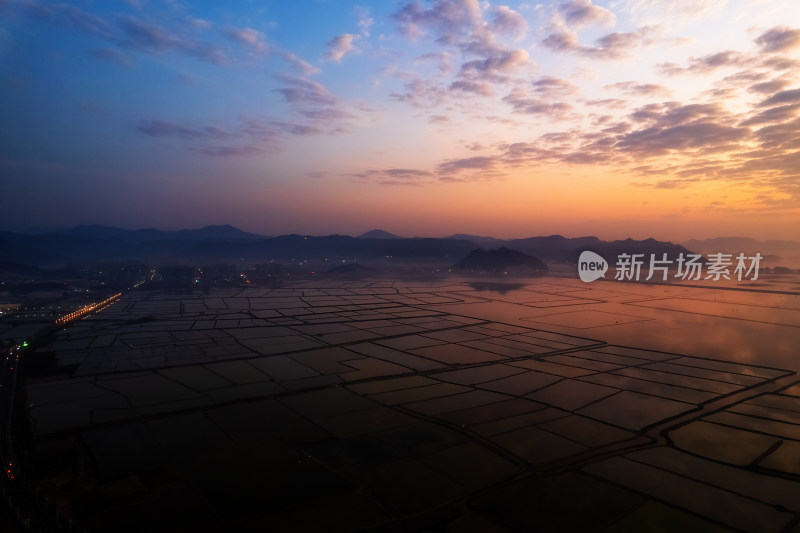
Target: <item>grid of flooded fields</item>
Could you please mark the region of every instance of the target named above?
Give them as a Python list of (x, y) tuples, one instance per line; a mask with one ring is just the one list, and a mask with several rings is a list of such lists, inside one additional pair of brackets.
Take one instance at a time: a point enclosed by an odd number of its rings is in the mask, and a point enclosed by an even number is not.
[(589, 286), (573, 280), (545, 278), (517, 284), (472, 283), (310, 282), (282, 289), (250, 288), (177, 293), (134, 291), (99, 313), (63, 329), (43, 351), (55, 353), (59, 371), (27, 380), (25, 392), (32, 437), (24, 441), (33, 482), (73, 524), (90, 531), (261, 531), (272, 530), (379, 531), (643, 531), (658, 527), (696, 531), (800, 531), (800, 341), (800, 297), (789, 293), (756, 293), (707, 288), (604, 283)]

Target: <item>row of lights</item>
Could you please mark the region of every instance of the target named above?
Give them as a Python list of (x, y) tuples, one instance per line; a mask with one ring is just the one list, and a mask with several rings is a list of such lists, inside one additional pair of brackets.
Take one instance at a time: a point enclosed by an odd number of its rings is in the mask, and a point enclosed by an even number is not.
[(55, 323), (58, 325), (66, 323), (81, 317), (103, 306), (108, 304), (122, 296), (122, 293), (118, 293), (101, 302), (88, 305), (56, 320)]

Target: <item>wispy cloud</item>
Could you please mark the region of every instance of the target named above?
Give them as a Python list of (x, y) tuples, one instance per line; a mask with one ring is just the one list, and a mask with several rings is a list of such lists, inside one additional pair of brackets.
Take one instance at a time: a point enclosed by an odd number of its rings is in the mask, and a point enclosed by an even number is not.
[(339, 62), (348, 54), (353, 53), (357, 50), (354, 43), (358, 37), (358, 35), (348, 33), (335, 36), (332, 40), (328, 42), (328, 47), (329, 49), (326, 58), (331, 61)]
[(203, 138), (220, 139), (229, 137), (232, 135), (221, 128), (214, 126), (191, 126), (179, 124), (172, 122), (158, 119), (142, 120), (137, 124), (136, 130), (144, 134), (155, 137), (173, 137), (193, 139)]
[(222, 31), (223, 35), (234, 42), (245, 47), (255, 54), (262, 54), (268, 51), (269, 47), (266, 41), (266, 37), (264, 33), (252, 28), (246, 27), (242, 28), (228, 28)]
[(778, 104), (783, 104), (800, 102), (800, 89), (793, 89), (776, 93), (758, 104), (759, 107), (763, 107)]
[(389, 168), (387, 169), (371, 169), (359, 172), (347, 174), (355, 181), (364, 183), (369, 182), (381, 185), (398, 186), (419, 186), (433, 181), (434, 175), (429, 171), (417, 169), (399, 168)]
[[(508, 6), (493, 6), (488, 3), (481, 4), (475, 0), (436, 0), (425, 4), (418, 1), (407, 2), (393, 15), (401, 33), (413, 41), (428, 39), (435, 45), (442, 47), (442, 51), (419, 56), (415, 61), (434, 60), (439, 61), (439, 74), (428, 78), (415, 74), (405, 85), (406, 93), (393, 93), (392, 98), (410, 103), (418, 107), (434, 107), (443, 103), (448, 95), (457, 97), (465, 103), (464, 110), (469, 113), (469, 102), (475, 99), (490, 98), (507, 91), (507, 86), (522, 82), (535, 66), (526, 48), (511, 46), (506, 40), (517, 41), (528, 32), (528, 24), (520, 14)], [(463, 57), (460, 67), (452, 68), (451, 62), (454, 57)]]
[(452, 82), (449, 87), (451, 91), (460, 91), (485, 96), (491, 96), (495, 93), (490, 83), (482, 82), (476, 82), (465, 80), (457, 80)]
[(503, 179), (505, 172), (500, 172), (498, 166), (502, 162), (495, 156), (472, 156), (474, 157), (450, 159), (439, 164), (436, 168), (436, 172), (439, 181), (448, 182), (483, 181)]
[(23, 11), (32, 16), (64, 28), (73, 30), (107, 39), (114, 39), (118, 34), (117, 29), (101, 17), (90, 13), (77, 7), (61, 3), (56, 4), (31, 0), (24, 2), (9, 2), (10, 7), (19, 6)]
[(321, 84), (308, 79), (289, 75), (282, 75), (278, 77), (284, 82), (285, 86), (274, 91), (279, 92), (287, 103), (296, 104), (333, 105), (339, 101)]
[(553, 119), (560, 120), (566, 118), (567, 113), (574, 109), (571, 104), (564, 102), (551, 102), (541, 98), (532, 95), (521, 88), (515, 88), (501, 100), (511, 105), (514, 111), (518, 113), (529, 114), (544, 115)]
[(690, 59), (687, 67), (681, 67), (674, 63), (664, 63), (657, 66), (660, 72), (670, 76), (687, 73), (694, 74), (703, 74), (724, 67), (737, 67), (750, 65), (752, 61), (752, 57), (746, 54), (737, 51), (729, 50)]
[(251, 156), (260, 154), (266, 151), (265, 147), (255, 146), (225, 146), (203, 145), (193, 145), (188, 147), (189, 150), (201, 153), (207, 156), (214, 157), (232, 157)]
[(652, 26), (646, 26), (631, 32), (618, 32), (610, 33), (596, 40), (593, 46), (582, 45), (579, 41), (577, 33), (565, 27), (555, 29), (541, 41), (540, 45), (555, 52), (566, 53), (574, 53), (596, 59), (607, 60), (615, 60), (630, 57), (636, 48), (653, 44), (656, 40), (659, 30)]
[(800, 113), (800, 103), (797, 104), (780, 106), (768, 109), (749, 118), (741, 123), (744, 126), (749, 126), (785, 122), (794, 118)]
[(520, 39), (525, 36), (528, 30), (528, 23), (522, 15), (509, 7), (504, 5), (491, 7), (490, 12), (491, 18), (489, 24), (490, 30), (494, 33), (508, 35), (516, 39)]
[(184, 148), (190, 150), (213, 156), (247, 156), (278, 149), (287, 136), (308, 136), (326, 133), (320, 126), (326, 120), (320, 119), (307, 123), (252, 117), (242, 117), (238, 121), (219, 124), (205, 124), (194, 121), (184, 121), (180, 122), (161, 119), (153, 119), (143, 120), (136, 124), (135, 130), (141, 134), (151, 137), (184, 141)]
[(753, 84), (747, 89), (751, 92), (766, 94), (769, 94), (777, 92), (781, 90), (791, 83), (790, 81), (785, 79), (773, 79), (768, 81)]
[(614, 89), (625, 95), (634, 96), (658, 97), (669, 96), (671, 92), (668, 88), (663, 85), (650, 83), (646, 84), (642, 84), (631, 81), (620, 82), (604, 86), (605, 89)]
[(800, 47), (800, 29), (791, 28), (784, 26), (779, 26), (771, 29), (759, 36), (755, 41), (760, 47), (762, 51), (771, 53), (788, 51)]
[(572, 1), (559, 5), (558, 10), (568, 24), (575, 27), (579, 27), (592, 24), (607, 25), (613, 25), (616, 21), (615, 15), (610, 11), (600, 6), (593, 4), (591, 0), (572, 0)]
[(365, 37), (370, 37), (370, 31), (374, 23), (374, 19), (370, 16), (370, 12), (368, 8), (363, 6), (356, 6), (355, 10), (358, 18), (357, 24), (360, 30), (361, 35)]
[(97, 48), (89, 51), (89, 53), (92, 57), (126, 67), (131, 67), (133, 63), (132, 59), (119, 50), (110, 48)]

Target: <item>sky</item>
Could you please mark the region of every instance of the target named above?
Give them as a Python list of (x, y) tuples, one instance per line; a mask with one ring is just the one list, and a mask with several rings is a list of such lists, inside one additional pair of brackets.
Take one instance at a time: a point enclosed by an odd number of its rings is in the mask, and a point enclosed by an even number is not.
[(0, 0), (0, 229), (62, 228), (85, 224), (174, 230), (226, 223), (257, 234), (359, 234), (377, 227), (404, 236), (444, 236), (456, 233), (512, 238), (555, 234), (613, 239), (653, 237), (670, 241), (726, 236), (797, 240), (800, 223), (800, 13), (795, 0), (583, 0), (504, 3), (472, 0), (322, 1), (78, 0), (74, 1)]

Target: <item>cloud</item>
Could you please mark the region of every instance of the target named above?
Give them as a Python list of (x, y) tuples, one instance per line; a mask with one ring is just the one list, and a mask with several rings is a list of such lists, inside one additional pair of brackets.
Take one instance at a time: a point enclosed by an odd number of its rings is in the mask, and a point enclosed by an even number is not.
[(464, 80), (456, 80), (450, 84), (449, 89), (452, 91), (459, 91), (477, 94), (484, 96), (491, 96), (495, 93), (491, 85), (491, 84), (483, 82), (476, 82)]
[(154, 119), (140, 121), (135, 129), (141, 133), (155, 137), (174, 137), (190, 139), (205, 138), (221, 139), (229, 137), (230, 134), (215, 126), (196, 127), (186, 126), (163, 120)]
[(220, 66), (228, 64), (229, 60), (224, 51), (220, 48), (214, 45), (196, 44), (191, 44), (188, 46), (182, 47), (182, 51), (187, 54), (203, 61), (209, 62)]
[(415, 107), (424, 108), (431, 108), (436, 107), (445, 102), (449, 98), (448, 88), (442, 86), (438, 83), (420, 79), (416, 77), (404, 85), (405, 92), (401, 93), (394, 92), (389, 95), (392, 100), (406, 102)]
[[(488, 2), (480, 3), (476, 0), (433, 0), (423, 5), (419, 0), (404, 3), (393, 15), (402, 34), (415, 41), (427, 36), (437, 44), (446, 48), (443, 52), (425, 54), (415, 60), (439, 59), (439, 74), (426, 79), (422, 77), (422, 73), (413, 75), (412, 81), (406, 84), (406, 93), (392, 93), (392, 99), (405, 101), (420, 107), (439, 105), (450, 94), (455, 92), (487, 97), (495, 95), (499, 85), (507, 85), (522, 82), (534, 65), (527, 50), (523, 48), (512, 48), (503, 42), (503, 38), (521, 38), (527, 30), (527, 23), (521, 15), (507, 6), (491, 6)], [(462, 63), (452, 78), (446, 79), (452, 70), (450, 58), (458, 55), (464, 57)]]
[(800, 119), (794, 119), (794, 120), (761, 128), (755, 132), (756, 136), (761, 143), (761, 148), (770, 150), (778, 148), (783, 149), (788, 149), (795, 145), (800, 139)]
[(342, 34), (336, 36), (330, 41), (327, 44), (329, 50), (326, 58), (331, 61), (340, 62), (344, 56), (357, 50), (356, 49), (353, 43), (359, 36), (352, 34)]
[(228, 28), (222, 31), (222, 34), (230, 40), (238, 44), (245, 46), (253, 52), (261, 54), (268, 50), (268, 45), (266, 41), (265, 35), (261, 32), (252, 28), (246, 27), (244, 28)]
[[(751, 128), (736, 124), (735, 117), (719, 104), (694, 104), (682, 105), (676, 102), (646, 104), (629, 114), (630, 121), (613, 121), (614, 117), (599, 117), (593, 131), (572, 130), (545, 134), (533, 142), (511, 144), (500, 147), (499, 159), (504, 165), (559, 164), (612, 164), (633, 169), (644, 158), (659, 158), (668, 154), (692, 155), (691, 162), (682, 166), (671, 163), (648, 165), (648, 173), (656, 175), (711, 172), (722, 164), (713, 161), (704, 164), (702, 157), (713, 157), (717, 154), (742, 153), (744, 144), (753, 140)], [(774, 133), (764, 132), (764, 134), (785, 138), (787, 132)], [(548, 110), (542, 102), (539, 108), (532, 111)], [(610, 124), (601, 130), (600, 124)], [(729, 158), (730, 165), (736, 158)]]
[[(288, 104), (292, 112), (311, 122), (291, 123), (280, 122), (281, 130), (296, 135), (307, 135), (325, 132), (330, 135), (348, 132), (346, 125), (358, 116), (373, 115), (375, 110), (363, 104), (349, 105), (331, 93), (320, 83), (304, 78), (284, 74), (277, 77), (283, 82), (283, 87), (278, 88), (273, 91), (282, 95), (284, 102)], [(280, 123), (274, 121), (273, 126)]]
[(563, 16), (566, 22), (575, 27), (579, 27), (592, 24), (605, 25), (613, 25), (616, 21), (615, 15), (610, 11), (602, 7), (595, 5), (589, 0), (570, 0), (572, 1), (559, 5), (558, 10)]
[(186, 73), (182, 73), (177, 76), (177, 83), (181, 85), (193, 85), (197, 83), (198, 79), (194, 75)]
[(539, 44), (546, 48), (558, 53), (576, 53), (596, 59), (609, 60), (620, 59), (628, 57), (632, 54), (633, 50), (639, 46), (652, 44), (655, 40), (656, 28), (651, 26), (646, 26), (631, 32), (616, 32), (608, 34), (596, 40), (594, 46), (581, 45), (575, 32), (565, 27), (553, 29)]
[(626, 95), (637, 96), (667, 96), (672, 92), (664, 86), (659, 84), (639, 84), (633, 81), (629, 81), (627, 82), (620, 82), (613, 84), (604, 86), (605, 89), (615, 89)]
[(370, 30), (374, 23), (374, 19), (370, 16), (369, 9), (365, 7), (357, 5), (355, 9), (358, 17), (358, 21), (357, 23), (361, 33), (365, 37), (370, 37)]
[(225, 146), (203, 145), (193, 145), (187, 149), (198, 152), (211, 157), (236, 157), (257, 155), (266, 152), (265, 148), (257, 146)]
[(168, 50), (175, 48), (179, 45), (179, 41), (169, 32), (158, 26), (130, 16), (125, 16), (122, 20), (122, 28), (125, 40), (123, 44), (127, 47), (150, 53), (162, 53)]
[(464, 63), (461, 68), (461, 75), (468, 76), (480, 76), (496, 77), (502, 74), (512, 72), (519, 68), (530, 64), (530, 59), (528, 53), (524, 50), (501, 50), (484, 59), (474, 60)]
[(437, 167), (437, 172), (445, 175), (452, 174), (467, 170), (478, 170), (485, 171), (493, 169), (497, 162), (494, 157), (482, 156), (476, 156), (474, 157), (464, 158), (449, 160), (439, 164)]
[(279, 77), (287, 86), (274, 90), (282, 95), (284, 99), (287, 103), (294, 104), (332, 105), (339, 102), (324, 86), (317, 82), (302, 78), (287, 75), (283, 75)]
[(661, 105), (661, 111), (655, 116), (658, 126), (663, 127), (670, 127), (687, 124), (699, 121), (705, 121), (722, 122), (727, 121), (731, 118), (729, 114), (722, 105), (717, 103), (707, 104), (691, 104), (681, 105), (674, 102), (671, 102)]
[(437, 64), (439, 72), (442, 74), (449, 74), (453, 69), (450, 53), (444, 52), (439, 52), (437, 53), (427, 53), (419, 56), (414, 59), (414, 63), (433, 63)]
[(99, 48), (88, 51), (92, 57), (123, 66), (130, 67), (133, 65), (133, 61), (126, 55), (119, 50), (106, 48)]
[(201, 30), (206, 30), (211, 28), (212, 26), (211, 22), (203, 19), (193, 17), (187, 15), (184, 19), (187, 25), (196, 29)]
[(768, 123), (784, 122), (793, 118), (800, 112), (800, 103), (796, 104), (780, 106), (766, 110), (742, 122), (741, 125), (746, 126), (756, 125)]
[(702, 122), (700, 123), (663, 128), (654, 127), (636, 131), (625, 135), (622, 140), (618, 142), (616, 147), (624, 151), (633, 152), (646, 156), (653, 156), (664, 155), (670, 152), (685, 152), (705, 148), (725, 146), (742, 141), (750, 134), (748, 129), (718, 124), (710, 122)]
[(614, 134), (621, 134), (630, 131), (632, 127), (630, 123), (624, 122), (618, 122), (614, 124), (601, 130), (603, 133)]
[(608, 98), (604, 99), (594, 99), (585, 101), (586, 105), (596, 106), (600, 106), (605, 107), (611, 109), (625, 109), (629, 108), (629, 104), (628, 100), (626, 100), (615, 98)]
[(518, 39), (523, 38), (528, 29), (528, 25), (524, 17), (517, 12), (505, 5), (491, 7), (490, 13), (493, 15), (490, 24), (491, 31), (508, 35)]
[(778, 92), (758, 104), (759, 107), (763, 107), (778, 104), (785, 104), (789, 103), (800, 102), (800, 89), (795, 89)]
[(531, 88), (515, 87), (502, 100), (511, 105), (516, 113), (545, 115), (555, 119), (564, 119), (573, 106), (568, 103), (550, 100), (560, 95), (565, 97), (575, 91), (570, 86), (561, 86), (560, 91), (554, 87), (559, 84), (554, 82), (555, 78), (545, 79), (545, 84), (542, 84), (542, 79), (538, 80), (539, 85), (532, 84)]
[(296, 55), (290, 52), (282, 50), (277, 50), (278, 55), (294, 68), (302, 73), (303, 75), (308, 76), (319, 72), (319, 69)]
[(503, 99), (512, 104), (515, 112), (519, 113), (530, 114), (545, 115), (554, 119), (565, 119), (567, 113), (573, 109), (571, 105), (563, 102), (551, 103), (531, 99), (513, 100), (507, 96)]
[(405, 186), (418, 186), (430, 181), (434, 177), (432, 173), (428, 171), (416, 169), (398, 168), (390, 168), (388, 169), (372, 169), (350, 174), (348, 175), (360, 182), (374, 182), (380, 185)]
[(326, 128), (330, 121), (342, 119), (344, 115), (329, 116), (322, 115), (314, 116), (309, 113), (310, 122), (301, 122), (250, 117), (241, 117), (237, 122), (220, 125), (216, 124), (199, 124), (195, 122), (178, 122), (160, 119), (142, 120), (134, 126), (138, 133), (151, 137), (184, 141), (186, 149), (212, 156), (246, 156), (277, 149), (288, 136), (311, 136), (325, 133), (334, 134), (343, 130), (342, 128)]
[(288, 133), (297, 136), (303, 136), (314, 135), (322, 133), (321, 129), (313, 125), (292, 123), (280, 121), (270, 121), (266, 124), (271, 128), (277, 131)]
[(170, 51), (176, 50), (205, 61), (220, 65), (226, 64), (228, 59), (225, 53), (217, 46), (203, 43), (184, 36), (180, 36), (157, 25), (131, 16), (125, 16), (121, 18), (122, 46), (150, 54), (158, 55)]
[(779, 91), (791, 83), (787, 80), (781, 79), (775, 79), (765, 82), (757, 83), (750, 86), (748, 89), (751, 92), (769, 94)]
[(784, 26), (778, 26), (767, 31), (758, 37), (755, 41), (759, 46), (762, 51), (770, 53), (787, 51), (796, 48), (800, 47), (800, 29), (795, 29)]
[(48, 3), (35, 1), (22, 2), (18, 3), (28, 15), (49, 22), (58, 26), (107, 39), (112, 39), (117, 36), (117, 31), (113, 26), (100, 17), (89, 13), (79, 8), (62, 3)]
[(532, 83), (531, 86), (534, 92), (546, 98), (561, 98), (579, 93), (579, 88), (574, 84), (566, 80), (550, 76), (543, 76)]
[(657, 30), (651, 26), (647, 26), (638, 29), (633, 32), (617, 32), (606, 35), (597, 40), (594, 47), (584, 47), (579, 50), (582, 54), (599, 59), (617, 59), (629, 57), (634, 49), (642, 45), (648, 45), (655, 41), (653, 35)]
[(397, 178), (419, 178), (430, 177), (431, 173), (427, 171), (414, 169), (394, 168), (382, 171), (390, 176)]
[[(102, 17), (63, 3), (49, 3), (36, 0), (27, 0), (23, 2), (13, 2), (28, 16), (71, 30), (103, 39), (115, 47), (121, 47), (153, 55), (159, 55), (169, 52), (180, 52), (198, 59), (220, 65), (226, 64), (229, 60), (223, 50), (215, 45), (207, 43), (193, 36), (192, 32), (205, 30), (210, 26), (206, 21), (188, 16), (177, 21), (175, 27), (167, 29), (158, 24), (130, 15), (124, 15), (113, 18), (113, 23)], [(126, 63), (121, 54), (115, 56), (112, 48), (97, 48), (107, 52), (92, 52), (93, 56), (122, 64)]]
[(249, 155), (277, 148), (280, 142), (286, 135), (297, 136), (322, 135), (324, 120), (318, 120), (311, 123), (293, 122), (278, 120), (242, 117), (236, 124), (218, 125), (205, 125), (192, 122), (177, 122), (160, 119), (141, 120), (135, 127), (136, 132), (152, 137), (177, 139), (190, 142), (185, 148), (209, 155), (222, 156)]
[(790, 70), (800, 67), (800, 61), (795, 60), (788, 57), (772, 56), (762, 60), (759, 66), (777, 71)]
[(544, 47), (557, 52), (570, 52), (580, 49), (580, 44), (577, 34), (573, 31), (564, 28), (553, 31), (539, 43)]
[(685, 0), (622, 0), (616, 4), (621, 11), (632, 14), (636, 20), (650, 23), (668, 21), (676, 27), (685, 25), (714, 12), (720, 12), (728, 5), (728, 0), (705, 0), (701, 2), (689, 2)]
[(436, 41), (443, 44), (454, 44), (460, 36), (477, 28), (481, 19), (481, 13), (480, 6), (477, 0), (434, 0), (430, 8), (424, 8), (420, 2), (415, 0), (406, 4), (392, 16), (399, 24), (401, 33), (412, 39), (418, 39), (424, 36), (426, 31), (434, 31), (437, 35)]
[(298, 109), (299, 113), (304, 116), (315, 121), (322, 122), (330, 122), (338, 120), (354, 118), (354, 115), (344, 110), (333, 108), (318, 108), (314, 109)]
[(752, 63), (752, 57), (737, 51), (728, 50), (696, 58), (691, 58), (687, 67), (681, 67), (673, 63), (663, 63), (655, 66), (661, 73), (671, 76), (687, 73), (694, 74), (703, 74), (724, 67), (730, 67), (745, 66)]

